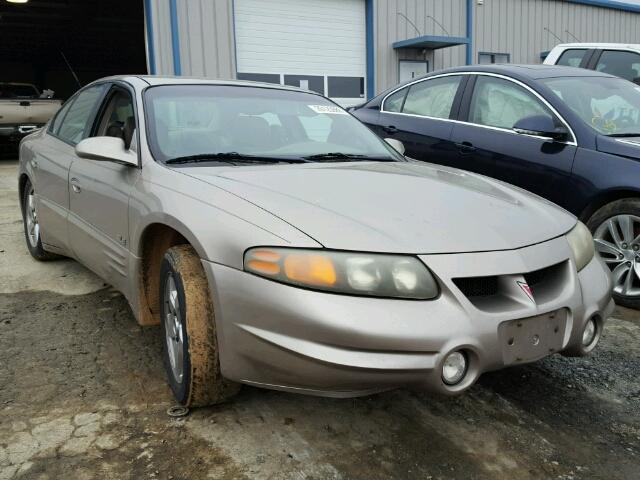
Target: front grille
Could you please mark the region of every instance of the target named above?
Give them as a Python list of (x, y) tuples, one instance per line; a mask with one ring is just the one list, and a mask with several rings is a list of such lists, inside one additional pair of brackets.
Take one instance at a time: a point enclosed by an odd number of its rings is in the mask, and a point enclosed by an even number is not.
[(535, 271), (523, 274), (528, 285), (533, 288), (537, 285), (541, 284), (550, 278), (555, 274), (558, 269), (560, 265), (554, 265)]
[(496, 295), (498, 292), (498, 276), (488, 276), (486, 277), (477, 277), (459, 278), (453, 279), (453, 281), (466, 297), (474, 298), (475, 297), (484, 297)]
[(557, 294), (559, 288), (566, 280), (566, 261), (558, 264), (518, 275), (514, 274), (479, 277), (453, 278), (453, 282), (463, 294), (473, 303), (477, 305), (484, 305), (488, 302), (495, 302), (497, 298), (509, 299), (512, 291), (517, 282), (522, 280), (522, 276), (531, 288), (536, 301), (547, 301)]

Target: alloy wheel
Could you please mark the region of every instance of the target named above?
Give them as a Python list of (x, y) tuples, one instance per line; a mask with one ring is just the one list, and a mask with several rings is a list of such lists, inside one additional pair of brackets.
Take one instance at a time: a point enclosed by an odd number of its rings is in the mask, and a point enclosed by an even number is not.
[(614, 284), (614, 292), (624, 297), (640, 297), (640, 217), (626, 214), (611, 217), (602, 223), (596, 230), (594, 235), (595, 247), (601, 257), (611, 270)]
[(37, 248), (40, 238), (40, 228), (35, 207), (34, 189), (31, 188), (27, 196), (25, 208), (25, 217), (27, 229), (27, 233), (30, 245), (34, 248)]
[(165, 332), (165, 337), (170, 365), (174, 378), (178, 383), (182, 382), (184, 371), (183, 361), (184, 347), (184, 342), (180, 303), (176, 286), (175, 280), (172, 274), (169, 274), (165, 284), (164, 294), (165, 316), (164, 320)]

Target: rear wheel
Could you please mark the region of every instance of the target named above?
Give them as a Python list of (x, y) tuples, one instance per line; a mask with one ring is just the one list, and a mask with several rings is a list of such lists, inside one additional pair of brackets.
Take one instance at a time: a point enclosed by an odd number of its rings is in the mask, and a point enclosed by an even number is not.
[(183, 405), (196, 407), (219, 403), (228, 399), (239, 391), (240, 385), (224, 378), (220, 371), (214, 311), (209, 292), (208, 282), (199, 257), (190, 245), (180, 245), (171, 248), (166, 252), (162, 263), (160, 277), (161, 324), (164, 338), (163, 353), (165, 367), (171, 389), (177, 401)]
[(31, 255), (36, 259), (40, 261), (58, 258), (58, 255), (45, 251), (42, 244), (41, 237), (41, 232), (40, 225), (35, 205), (35, 190), (31, 182), (27, 180), (24, 186), (22, 198), (22, 207), (24, 231), (27, 247)]
[(587, 224), (593, 233), (596, 249), (611, 271), (614, 285), (613, 290), (614, 299), (617, 304), (631, 308), (640, 308), (640, 199), (622, 199), (606, 205), (597, 211), (589, 220)]

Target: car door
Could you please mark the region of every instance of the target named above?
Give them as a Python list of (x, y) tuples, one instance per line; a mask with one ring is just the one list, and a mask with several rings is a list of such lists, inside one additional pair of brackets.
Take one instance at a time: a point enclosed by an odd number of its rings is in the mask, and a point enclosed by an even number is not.
[(69, 197), (68, 176), (70, 167), (75, 157), (74, 149), (76, 144), (88, 135), (90, 130), (89, 120), (95, 112), (105, 88), (102, 84), (83, 89), (66, 102), (49, 124), (48, 130), (39, 143), (31, 163), (34, 174), (33, 182), (36, 194), (36, 209), (41, 230), (42, 241), (49, 250), (64, 254), (70, 254), (68, 238), (67, 221), (69, 206)]
[(553, 141), (547, 138), (515, 133), (513, 127), (519, 120), (535, 115), (548, 115), (558, 124), (563, 124), (571, 130), (550, 105), (531, 88), (520, 82), (504, 76), (477, 74), (468, 86), (460, 116), (461, 122), (454, 127), (452, 139), (457, 146), (459, 158), (466, 158), (465, 164), (467, 169), (496, 178), (528, 190), (559, 204), (563, 205), (576, 151), (575, 137), (570, 132), (570, 138), (563, 142)]
[(443, 75), (418, 81), (392, 93), (383, 100), (379, 117), (379, 136), (400, 140), (405, 145), (405, 155), (414, 159), (447, 165), (455, 164), (456, 150), (451, 141), (451, 134), (454, 123), (449, 120), (457, 113), (461, 93), (467, 77), (463, 75)]
[[(140, 174), (138, 168), (112, 162), (78, 158), (72, 163), (69, 176), (70, 193), (69, 236), (72, 249), (78, 259), (119, 290), (124, 292), (128, 288), (129, 244), (128, 209), (130, 190)], [(137, 150), (135, 133), (136, 115), (134, 104), (134, 93), (122, 85), (112, 85), (107, 93), (96, 118), (91, 136), (110, 136), (122, 138), (126, 148)]]

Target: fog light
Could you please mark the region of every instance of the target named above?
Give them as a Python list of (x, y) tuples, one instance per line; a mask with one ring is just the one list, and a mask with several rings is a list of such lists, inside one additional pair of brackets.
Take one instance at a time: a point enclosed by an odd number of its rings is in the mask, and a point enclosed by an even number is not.
[(597, 332), (597, 326), (596, 321), (591, 317), (587, 322), (583, 331), (582, 342), (584, 346), (588, 346), (592, 344), (595, 339)]
[(445, 384), (450, 385), (454, 385), (460, 382), (466, 374), (467, 368), (467, 360), (465, 355), (461, 351), (456, 351), (451, 353), (445, 358), (442, 369), (442, 378)]

